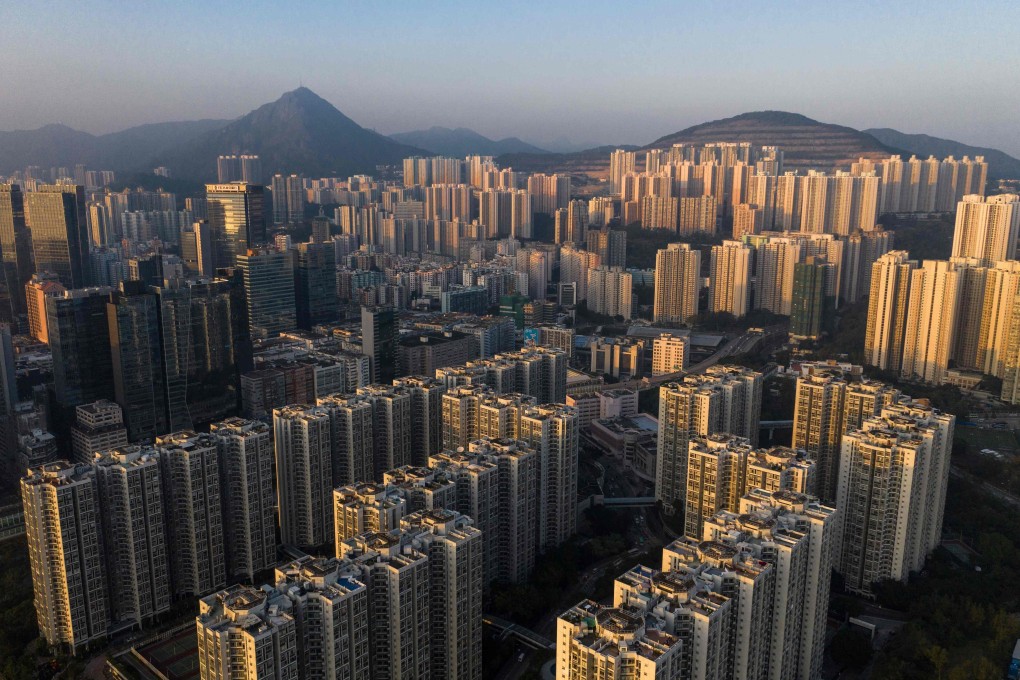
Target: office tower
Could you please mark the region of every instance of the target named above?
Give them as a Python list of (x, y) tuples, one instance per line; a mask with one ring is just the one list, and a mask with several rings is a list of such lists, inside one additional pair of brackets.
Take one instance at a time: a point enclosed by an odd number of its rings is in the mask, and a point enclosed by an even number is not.
[(865, 420), (859, 429), (843, 436), (837, 505), (840, 509), (843, 541), (840, 546), (837, 567), (850, 592), (869, 595), (875, 583), (884, 579), (906, 580), (910, 573), (921, 570), (927, 557), (940, 543), (955, 416), (934, 410), (924, 402), (904, 400), (882, 409), (881, 415)]
[(690, 338), (686, 335), (679, 336), (664, 333), (653, 340), (652, 375), (660, 375), (673, 373), (685, 370), (687, 365), (687, 361), (690, 351)]
[(46, 306), (48, 343), (53, 357), (54, 390), (57, 403), (63, 407), (73, 407), (81, 404), (114, 397), (110, 337), (106, 308), (108, 298), (111, 292), (110, 288), (83, 288), (64, 292), (56, 296), (48, 296), (45, 301)]
[(225, 585), (224, 538), (217, 440), (210, 435), (183, 431), (156, 438), (156, 447), (159, 451), (164, 504), (167, 510), (169, 548), (171, 555), (171, 571), (175, 596), (193, 596), (211, 592)]
[[(0, 420), (5, 420), (13, 415), (15, 408), (19, 401), (18, 396), (17, 376), (15, 362), (15, 351), (11, 328), (8, 324), (0, 324)], [(0, 423), (0, 432), (3, 432), (3, 423)]]
[(217, 156), (217, 169), (218, 183), (223, 184), (241, 181), (256, 184), (260, 182), (262, 177), (260, 157), (256, 155), (246, 154), (240, 155), (233, 154)]
[(701, 285), (700, 267), (701, 253), (697, 250), (692, 250), (688, 244), (677, 243), (668, 245), (666, 249), (657, 251), (656, 260), (653, 321), (657, 323), (663, 322), (679, 324), (686, 323), (698, 313), (698, 297)]
[(589, 310), (595, 313), (611, 316), (619, 316), (628, 321), (632, 316), (633, 292), (633, 276), (621, 267), (610, 267), (601, 265), (588, 270), (587, 291), (587, 302)]
[(668, 511), (684, 503), (687, 475), (688, 447), (691, 437), (722, 433), (745, 437), (753, 443), (757, 442), (762, 388), (762, 375), (747, 369), (714, 366), (708, 369), (704, 375), (687, 375), (680, 381), (667, 383), (660, 387), (658, 450), (656, 465), (656, 497)]
[(39, 429), (34, 429), (17, 437), (17, 445), (16, 468), (22, 471), (47, 464), (58, 460), (58, 452), (56, 439), (52, 433)]
[[(357, 395), (365, 397), (373, 406), (373, 435), (375, 446), (374, 462), (372, 469), (372, 479), (381, 479), (384, 472), (391, 469), (412, 463), (412, 403), (411, 393), (406, 389), (398, 386), (376, 385), (369, 385), (358, 389)], [(420, 453), (414, 458), (421, 460)]]
[(370, 482), (361, 482), (337, 488), (333, 492), (334, 532), (338, 558), (342, 556), (339, 547), (342, 542), (364, 533), (387, 533), (399, 530), (401, 518), (410, 513), (403, 489), (385, 484), (377, 484)]
[(752, 268), (752, 249), (740, 241), (724, 241), (722, 245), (712, 247), (711, 256), (711, 266), (708, 307), (711, 313), (728, 313), (737, 318), (745, 316), (749, 309)]
[(794, 265), (794, 272), (789, 335), (794, 340), (817, 340), (829, 330), (838, 292), (835, 282), (836, 274), (835, 265), (827, 262), (824, 258), (810, 256)]
[(71, 431), (73, 456), (76, 463), (86, 464), (91, 462), (95, 452), (124, 447), (128, 444), (127, 430), (124, 426), (122, 409), (115, 402), (104, 400), (81, 405), (75, 407), (75, 424)]
[(292, 254), (288, 251), (283, 252), (265, 248), (257, 250), (251, 250), (237, 256), (237, 267), (242, 272), (246, 299), (250, 334), (252, 338), (270, 338), (296, 328), (295, 281)]
[(306, 556), (276, 569), (275, 591), (287, 597), (297, 623), (299, 649), (304, 650), (299, 659), (299, 678), (335, 678), (339, 680), (356, 680), (369, 677), (369, 634), (371, 623), (368, 616), (368, 589), (361, 579), (360, 569), (348, 562), (329, 558), (315, 558)]
[[(30, 280), (35, 269), (32, 250), (32, 236), (26, 224), (25, 203), (23, 195), (18, 185), (0, 184), (0, 253), (3, 265), (2, 285), (10, 299), (10, 318), (6, 321), (16, 321), (22, 325), (27, 312), (26, 301), (26, 285)], [(9, 313), (4, 307), (0, 312), (0, 317)]]
[(907, 251), (892, 251), (880, 257), (872, 267), (865, 345), (865, 363), (886, 370), (899, 371), (902, 365), (903, 353), (912, 273), (917, 267), (917, 262), (909, 259)]
[(405, 389), (411, 396), (411, 458), (413, 464), (421, 465), (432, 455), (442, 451), (443, 422), (442, 415), (442, 398), (446, 391), (446, 386), (440, 381), (432, 377), (416, 376), (408, 376), (394, 380), (394, 386)]
[(332, 243), (324, 242), (311, 242), (298, 245), (295, 251), (295, 262), (294, 267), (297, 328), (310, 329), (315, 325), (337, 320), (338, 310), (335, 251)]
[(46, 297), (57, 295), (66, 291), (56, 275), (50, 272), (40, 272), (32, 275), (31, 280), (25, 285), (28, 325), (29, 335), (40, 342), (48, 343)]
[(555, 548), (571, 537), (576, 531), (577, 514), (576, 509), (579, 434), (578, 415), (572, 408), (555, 404), (529, 407), (520, 415), (515, 438), (527, 442), (538, 453), (538, 493), (537, 530), (538, 550), (543, 551)]
[(164, 382), (162, 349), (156, 297), (140, 282), (123, 282), (119, 290), (112, 292), (107, 307), (115, 399), (123, 411), (130, 441), (149, 440), (169, 430), (166, 386)]
[(431, 664), (431, 640), (433, 636), (431, 614), (432, 593), (431, 589), (429, 555), (416, 546), (401, 540), (402, 534), (361, 534), (337, 545), (338, 554), (362, 566), (362, 581), (368, 588), (368, 613), (372, 626), (369, 639), (370, 678), (427, 677)]
[(20, 483), (28, 548), (33, 577), (34, 602), (39, 629), (48, 644), (74, 653), (91, 643), (105, 638), (110, 617), (104, 545), (98, 489), (94, 469), (70, 464), (65, 461), (29, 470)]
[(374, 411), (373, 404), (365, 395), (349, 395), (333, 394), (318, 400), (318, 406), (329, 413), (331, 428), (330, 438), (332, 449), (332, 488), (375, 479), (375, 460)]
[(222, 491), (227, 575), (231, 578), (253, 579), (255, 574), (271, 567), (276, 563), (276, 535), (275, 498), (273, 488), (273, 438), (271, 428), (265, 423), (233, 417), (211, 425), (210, 432), (217, 442)]
[(170, 609), (171, 594), (170, 555), (164, 530), (168, 514), (164, 500), (158, 451), (150, 447), (129, 446), (95, 453), (94, 468), (98, 485), (110, 597), (111, 620), (120, 624), (131, 623), (140, 627)]
[(168, 430), (190, 429), (226, 417), (236, 411), (238, 400), (238, 372), (240, 363), (246, 353), (242, 345), (249, 344), (243, 338), (247, 330), (245, 322), (235, 314), (236, 303), (232, 298), (230, 282), (223, 279), (204, 279), (193, 281), (174, 279), (151, 289), (155, 296), (162, 353), (162, 374), (166, 395)]
[(430, 510), (411, 514), (401, 521), (402, 532), (409, 535), (428, 557), (429, 573), (428, 629), (431, 637), (429, 660), (432, 676), (440, 678), (480, 680), (482, 668), (482, 601), (484, 565), (483, 533), (474, 526), (471, 518), (449, 510)]
[(66, 288), (81, 288), (89, 284), (89, 240), (83, 187), (74, 185), (44, 185), (25, 196), (25, 217), (30, 230), (36, 271), (46, 271), (55, 273)]
[(621, 230), (614, 230), (604, 227), (597, 230), (592, 230), (587, 233), (588, 251), (598, 255), (600, 263), (610, 266), (626, 266), (626, 232)]
[(362, 353), (370, 357), (371, 365), (372, 383), (388, 384), (393, 380), (396, 360), (396, 347), (399, 334), (394, 309), (385, 307), (362, 307)]
[(936, 383), (941, 383), (949, 366), (949, 360), (953, 355), (959, 309), (960, 291), (960, 267), (950, 262), (925, 260), (920, 268), (911, 271), (911, 278), (901, 374), (904, 378)]
[(242, 182), (206, 185), (206, 195), (208, 218), (213, 246), (213, 255), (216, 268), (233, 267), (238, 256), (246, 254), (248, 250), (266, 242), (266, 229), (264, 209), (264, 187)]
[(549, 175), (538, 173), (529, 176), (527, 182), (527, 191), (531, 196), (532, 206), (535, 213), (543, 213), (553, 216), (558, 209), (567, 208), (570, 200), (571, 185), (570, 176), (557, 174)]
[(181, 227), (179, 237), (181, 258), (186, 277), (205, 277), (212, 276), (214, 272), (214, 258), (213, 241), (210, 227), (208, 221), (200, 221)]
[(199, 599), (199, 613), (196, 621), (199, 666), (202, 670), (202, 678), (239, 678), (283, 680), (298, 680), (300, 663), (296, 619), (288, 610), (271, 603), (270, 596), (265, 590), (245, 585), (236, 585)]
[(616, 196), (622, 194), (623, 189), (624, 177), (629, 173), (635, 172), (636, 168), (636, 161), (637, 153), (617, 149), (610, 154), (610, 194)]
[(295, 405), (273, 410), (278, 505), (281, 542), (285, 544), (309, 547), (319, 546), (333, 539), (331, 422), (328, 410), (322, 407)]
[(957, 206), (952, 253), (953, 257), (976, 258), (989, 267), (998, 261), (1016, 259), (1018, 233), (1020, 229), (1020, 196), (1013, 194), (1001, 194), (986, 198), (982, 195), (965, 195)]

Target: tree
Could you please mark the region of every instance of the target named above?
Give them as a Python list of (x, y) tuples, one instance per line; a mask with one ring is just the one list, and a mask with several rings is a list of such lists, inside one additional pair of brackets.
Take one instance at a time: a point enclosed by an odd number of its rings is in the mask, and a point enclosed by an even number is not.
[(937, 675), (938, 680), (942, 680), (943, 671), (949, 659), (947, 650), (939, 645), (933, 645), (925, 650), (925, 656), (932, 665)]
[(868, 636), (860, 631), (848, 628), (843, 628), (834, 636), (830, 645), (829, 652), (832, 659), (843, 668), (862, 669), (870, 662), (872, 654), (871, 642)]

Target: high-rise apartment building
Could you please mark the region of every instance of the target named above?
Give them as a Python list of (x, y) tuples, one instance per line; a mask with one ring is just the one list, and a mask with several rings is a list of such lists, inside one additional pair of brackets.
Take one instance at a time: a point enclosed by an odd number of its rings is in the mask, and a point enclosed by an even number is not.
[(222, 488), (222, 502), (227, 575), (231, 578), (253, 579), (255, 574), (272, 567), (276, 562), (276, 500), (273, 488), (273, 435), (270, 426), (262, 422), (233, 417), (211, 425), (211, 433), (218, 445), (219, 472)]
[(105, 399), (94, 402), (80, 405), (75, 408), (75, 423), (71, 430), (72, 447), (74, 462), (84, 464), (91, 463), (95, 452), (124, 447), (128, 444), (128, 433), (124, 425), (123, 412), (117, 403)]
[(576, 532), (577, 515), (576, 510), (579, 434), (578, 415), (572, 408), (555, 404), (546, 404), (528, 408), (520, 415), (515, 438), (525, 441), (537, 451), (539, 464), (538, 477), (537, 529), (538, 549), (542, 551), (559, 546)]
[(527, 190), (531, 197), (534, 212), (547, 214), (551, 216), (559, 209), (567, 208), (570, 200), (571, 184), (570, 175), (548, 175), (537, 173), (529, 176), (527, 182)]
[[(410, 391), (400, 386), (372, 384), (358, 389), (357, 394), (365, 398), (373, 407), (373, 436), (375, 447), (372, 470), (372, 479), (381, 479), (385, 471), (412, 463), (413, 401)], [(415, 456), (418, 462), (424, 462), (420, 453)]]
[(664, 333), (652, 341), (652, 375), (659, 375), (675, 373), (686, 369), (690, 352), (690, 337), (686, 335), (675, 335)]
[(368, 616), (368, 590), (357, 567), (347, 562), (328, 558), (304, 557), (276, 569), (275, 591), (286, 596), (296, 619), (300, 653), (298, 662), (300, 678), (334, 678), (338, 680), (356, 680), (370, 677), (369, 640), (371, 622)]
[(632, 173), (636, 171), (636, 161), (637, 153), (618, 149), (611, 153), (610, 158), (610, 194), (614, 196), (622, 195), (623, 190), (624, 178), (628, 173)]
[(412, 463), (421, 465), (428, 457), (442, 450), (443, 421), (442, 416), (442, 397), (446, 390), (446, 386), (436, 378), (420, 376), (407, 376), (394, 380), (394, 386), (405, 389), (411, 396), (412, 431), (411, 436), (411, 455)]
[(216, 268), (225, 267), (233, 267), (238, 256), (246, 254), (248, 250), (266, 242), (266, 229), (264, 209), (264, 186), (242, 182), (231, 183), (206, 185), (206, 196), (208, 219), (214, 245), (213, 252)]
[(823, 364), (807, 368), (805, 374), (798, 377), (796, 395), (792, 444), (794, 448), (806, 451), (809, 457), (817, 463), (818, 484), (812, 492), (827, 502), (835, 502), (839, 478), (841, 442), (845, 433), (860, 426), (863, 421), (878, 414), (882, 408), (898, 398), (898, 392), (880, 382), (862, 379), (846, 373), (835, 366)]
[(740, 241), (724, 241), (722, 245), (712, 247), (708, 310), (713, 313), (728, 313), (737, 318), (745, 316), (749, 310), (751, 289), (753, 250)]
[(54, 272), (66, 288), (80, 288), (88, 285), (91, 279), (90, 275), (89, 240), (84, 191), (84, 187), (77, 185), (43, 185), (25, 196), (25, 218), (30, 230), (36, 271)]
[(203, 679), (236, 677), (281, 680), (299, 680), (300, 661), (296, 620), (294, 614), (272, 602), (269, 592), (247, 585), (236, 585), (204, 597), (199, 602), (199, 612), (196, 622), (198, 646), (198, 660)]
[(925, 260), (920, 267), (912, 271), (905, 329), (901, 375), (905, 378), (934, 383), (942, 383), (954, 352), (958, 318), (960, 313), (961, 271), (962, 266), (952, 262)]
[(197, 596), (222, 588), (226, 582), (223, 519), (218, 445), (213, 435), (183, 431), (156, 438), (167, 520), (168, 544), (171, 557), (171, 571), (175, 596)]
[(740, 499), (756, 488), (772, 492), (781, 490), (814, 496), (817, 466), (800, 451), (783, 447), (766, 450), (755, 449), (747, 438), (726, 434), (712, 434), (707, 436), (695, 436), (690, 439), (687, 467), (685, 514), (685, 535), (694, 539), (702, 536), (705, 522), (721, 511), (740, 512)]
[(986, 197), (982, 195), (966, 195), (957, 205), (952, 257), (976, 258), (986, 267), (1000, 261), (1016, 259), (1018, 234), (1020, 234), (1020, 196), (1013, 194), (1003, 194)]
[(837, 568), (851, 593), (871, 594), (873, 584), (884, 579), (906, 580), (911, 573), (921, 569), (927, 556), (940, 542), (955, 416), (937, 411), (923, 402), (902, 400), (881, 410), (881, 414), (864, 421), (858, 430), (843, 435), (837, 504), (840, 509), (843, 539), (838, 550)]
[(906, 324), (909, 307), (912, 272), (917, 268), (917, 262), (909, 259), (907, 251), (892, 251), (880, 257), (872, 267), (871, 283), (865, 341), (865, 363), (886, 370), (899, 371), (902, 365), (904, 340), (906, 335)]
[(692, 436), (725, 433), (748, 438), (753, 443), (757, 442), (762, 388), (762, 375), (746, 369), (714, 366), (708, 369), (704, 375), (686, 375), (682, 381), (668, 383), (660, 387), (659, 427), (656, 478), (656, 496), (667, 509), (685, 501), (689, 444)]
[(159, 452), (150, 447), (129, 446), (95, 453), (94, 468), (98, 485), (110, 597), (110, 618), (119, 624), (132, 623), (140, 627), (156, 617), (169, 611), (171, 599), (170, 552), (165, 531), (168, 515), (164, 501)]
[(319, 546), (333, 540), (331, 423), (328, 408), (294, 405), (276, 409), (273, 413), (280, 534), (282, 543), (307, 547)]
[(257, 184), (262, 181), (261, 161), (259, 155), (247, 154), (218, 155), (217, 162), (217, 181), (221, 184), (236, 182), (243, 182)]
[[(587, 231), (587, 245), (588, 251), (598, 255), (600, 263), (609, 266), (626, 266), (626, 232), (622, 230), (613, 230), (603, 226), (599, 229)], [(589, 206), (589, 214), (592, 211)]]
[(106, 636), (109, 620), (109, 599), (99, 494), (94, 471), (88, 467), (61, 462), (30, 470), (20, 482), (29, 555), (33, 576), (34, 601), (39, 630), (49, 645), (62, 648), (73, 653)]
[(657, 251), (656, 259), (653, 321), (679, 324), (686, 323), (698, 313), (698, 297), (701, 286), (701, 253), (697, 250), (692, 250), (688, 244), (678, 243), (668, 245), (666, 249)]
[[(401, 519), (410, 512), (406, 498), (401, 488), (372, 482), (361, 482), (337, 488), (333, 492), (334, 534), (338, 549), (342, 542), (364, 533), (388, 533), (399, 529)], [(338, 551), (337, 558), (342, 556)]]
[(373, 403), (363, 395), (354, 395), (332, 394), (318, 400), (318, 406), (329, 413), (331, 428), (330, 436), (332, 453), (331, 469), (332, 473), (332, 488), (375, 479), (375, 465), (374, 410)]
[(587, 302), (589, 310), (596, 313), (611, 316), (620, 316), (628, 321), (632, 316), (633, 292), (633, 276), (621, 267), (600, 266), (588, 270), (587, 287)]

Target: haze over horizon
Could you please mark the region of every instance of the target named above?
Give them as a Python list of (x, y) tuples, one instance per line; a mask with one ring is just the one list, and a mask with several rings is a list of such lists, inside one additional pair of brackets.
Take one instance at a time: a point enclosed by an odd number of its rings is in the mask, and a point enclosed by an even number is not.
[[(335, 6), (327, 3), (298, 10), (261, 1), (230, 7), (202, 7), (202, 21), (196, 21), (198, 3), (122, 5), (106, 1), (69, 5), (45, 2), (29, 12), (13, 6), (0, 7), (0, 22), (9, 29), (0, 54), (5, 64), (6, 95), (0, 100), (0, 130), (31, 129), (55, 122), (100, 135), (145, 123), (206, 118), (235, 118), (304, 84), (363, 126), (388, 134), (437, 126), (470, 128), (493, 139), (515, 136), (540, 146), (564, 137), (577, 144), (643, 144), (691, 125), (761, 109), (785, 110), (853, 128), (888, 127), (997, 148), (1020, 156), (1020, 130), (1011, 113), (1020, 107), (1020, 89), (999, 82), (1020, 60), (1020, 47), (1013, 30), (1020, 18), (1018, 4), (991, 1), (965, 7), (949, 3), (908, 2), (895, 7), (846, 5), (829, 8), (824, 18), (803, 0), (765, 8), (715, 7), (706, 2), (680, 9), (668, 2), (647, 2), (637, 7), (590, 6), (572, 2), (545, 8), (512, 1), (491, 7), (457, 1), (425, 6)], [(961, 48), (933, 50), (956, 41)]]

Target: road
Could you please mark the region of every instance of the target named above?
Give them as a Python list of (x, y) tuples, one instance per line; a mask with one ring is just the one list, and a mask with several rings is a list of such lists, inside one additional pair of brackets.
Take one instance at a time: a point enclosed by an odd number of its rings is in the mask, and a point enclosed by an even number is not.
[(686, 371), (682, 371), (643, 378), (609, 385), (612, 389), (628, 389), (640, 391), (653, 389), (664, 383), (677, 380), (688, 374), (697, 374), (716, 364), (723, 359), (729, 356), (740, 353), (737, 350), (750, 340), (760, 338), (757, 334), (746, 333), (732, 339), (710, 357), (690, 367)]
[(950, 474), (955, 477), (968, 480), (981, 488), (990, 495), (1003, 502), (1016, 508), (1020, 508), (1020, 498), (1000, 488), (969, 473), (954, 465), (950, 467)]

